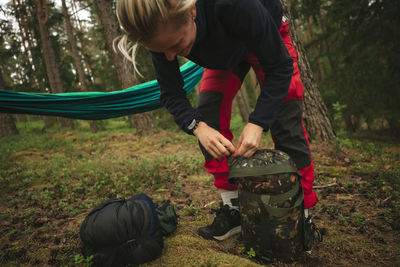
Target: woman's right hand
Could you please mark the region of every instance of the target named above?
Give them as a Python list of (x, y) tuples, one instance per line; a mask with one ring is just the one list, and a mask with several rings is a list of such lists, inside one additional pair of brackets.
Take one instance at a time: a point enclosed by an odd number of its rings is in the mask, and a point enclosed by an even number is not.
[(201, 121), (198, 126), (193, 132), (203, 146), (212, 157), (216, 159), (228, 156), (235, 152), (235, 148), (231, 142), (223, 136), (223, 135), (213, 128), (208, 126), (206, 123)]

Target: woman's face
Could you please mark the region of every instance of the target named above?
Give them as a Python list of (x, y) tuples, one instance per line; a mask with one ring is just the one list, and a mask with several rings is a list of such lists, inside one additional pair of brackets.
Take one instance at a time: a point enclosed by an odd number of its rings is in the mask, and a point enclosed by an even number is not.
[(190, 17), (186, 23), (182, 26), (178, 27), (172, 23), (164, 23), (159, 25), (157, 33), (154, 38), (153, 38), (148, 42), (142, 43), (145, 47), (154, 52), (160, 52), (164, 53), (167, 59), (171, 61), (175, 59), (176, 56), (188, 56), (192, 48), (196, 38), (196, 34), (197, 30), (194, 20), (196, 16), (196, 7), (194, 6), (190, 13)]

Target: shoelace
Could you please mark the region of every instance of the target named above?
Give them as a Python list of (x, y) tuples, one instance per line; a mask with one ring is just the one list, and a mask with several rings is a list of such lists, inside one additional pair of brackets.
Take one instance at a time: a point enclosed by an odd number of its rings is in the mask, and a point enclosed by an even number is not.
[(310, 227), (311, 233), (313, 237), (316, 237), (316, 239), (318, 242), (322, 242), (323, 240), (323, 235), (320, 230), (311, 220), (311, 216), (312, 218), (311, 214), (308, 218), (307, 216), (305, 223), (309, 225)]
[(219, 214), (224, 212), (229, 211), (229, 206), (227, 205), (222, 205), (222, 203), (221, 201), (220, 208), (215, 209), (213, 208), (211, 209), (213, 213), (216, 213), (216, 215), (220, 215)]
[(212, 207), (211, 211), (216, 214), (216, 217), (215, 217), (213, 222), (212, 223), (213, 226), (217, 221), (217, 219), (221, 213), (228, 213), (229, 211), (229, 206), (227, 205), (222, 205), (222, 201), (219, 209), (213, 209)]
[(210, 226), (212, 227), (217, 223), (218, 215), (219, 215), (224, 212), (224, 210), (228, 209), (227, 208), (223, 208), (227, 205), (223, 206), (222, 203), (222, 201), (220, 204), (220, 208), (218, 209), (211, 209), (212, 212), (216, 214), (216, 215), (213, 221)]

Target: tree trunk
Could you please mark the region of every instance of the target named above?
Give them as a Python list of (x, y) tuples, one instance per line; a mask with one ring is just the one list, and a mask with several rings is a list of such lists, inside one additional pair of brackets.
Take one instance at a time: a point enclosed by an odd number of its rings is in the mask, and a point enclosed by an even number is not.
[(248, 119), (251, 112), (249, 103), (248, 98), (248, 97), (244, 83), (243, 83), (235, 98), (238, 105), (239, 109), (242, 119), (243, 122), (248, 122)]
[[(33, 43), (32, 38), (27, 26), (27, 20), (26, 15), (22, 14), (21, 8), (27, 9), (27, 6), (22, 6), (21, 1), (19, 0), (13, 0), (13, 6), (19, 30), (19, 35), (21, 39), (22, 47), (23, 45), (25, 55), (25, 59), (28, 64), (26, 64), (28, 74), (32, 88), (39, 89), (39, 85), (37, 80), (36, 73), (37, 72), (33, 66), (37, 66), (39, 65), (34, 63), (36, 63), (32, 53)], [(34, 64), (29, 64), (30, 61)], [(27, 10), (24, 11), (27, 13)]]
[[(312, 48), (314, 51), (318, 51), (318, 48), (315, 43), (315, 35), (313, 29), (313, 18), (310, 16), (307, 21), (309, 30), (309, 36), (310, 40), (308, 42), (312, 44)], [(325, 80), (324, 79), (324, 75), (323, 66), (321, 62), (319, 57), (318, 57), (314, 60), (316, 60), (319, 79), (321, 81)]]
[[(329, 66), (331, 70), (331, 73), (336, 77), (334, 78), (338, 79), (337, 74), (339, 72), (337, 72), (335, 67), (336, 65), (335, 61), (332, 55), (331, 54), (331, 46), (329, 41), (327, 38), (323, 38), (323, 43), (325, 47), (325, 51), (327, 51), (328, 57)], [(321, 6), (319, 4), (318, 9), (318, 17), (321, 27), (320, 27), (324, 35), (326, 36), (328, 31), (325, 23), (325, 19), (323, 14), (323, 10)]]
[[(88, 57), (89, 53), (89, 49), (87, 48), (86, 43), (84, 39), (82, 34), (77, 34), (77, 37), (80, 43), (83, 59), (84, 64), (90, 79), (90, 83), (94, 84), (93, 74), (90, 66)], [(77, 28), (79, 33), (83, 33), (83, 27), (80, 19), (77, 13), (78, 13), (78, 8), (76, 4), (75, 0), (72, 0), (71, 3), (74, 19), (76, 22), (75, 28)]]
[[(48, 29), (46, 24), (48, 19), (48, 9), (47, 5), (46, 0), (36, 0), (37, 10), (37, 18), (38, 20), (44, 59), (46, 67), (46, 70), (50, 85), (52, 93), (63, 93), (61, 78), (57, 64), (56, 59), (55, 53), (51, 43), (50, 36)], [(58, 117), (57, 119), (62, 127), (73, 128), (72, 120), (65, 118)]]
[[(134, 76), (134, 72), (132, 64), (126, 60), (125, 60), (123, 55), (114, 51), (113, 46), (113, 40), (122, 34), (115, 14), (112, 1), (102, 0), (95, 0), (94, 2), (98, 16), (102, 25), (111, 57), (113, 63), (116, 69), (119, 80), (123, 89), (128, 88), (136, 84), (137, 82)], [(130, 117), (133, 119), (137, 132), (136, 133), (140, 135), (150, 134), (156, 131), (155, 119), (152, 113), (146, 112), (147, 113), (137, 114)]]
[[(73, 58), (80, 82), (81, 90), (85, 92), (89, 91), (87, 86), (84, 68), (82, 64), (75, 38), (74, 36), (73, 29), (68, 12), (65, 0), (62, 0), (62, 9), (65, 21), (65, 24), (67, 32), (68, 40), (70, 44), (71, 50), (71, 54)], [(93, 120), (89, 122), (90, 126), (91, 132), (95, 133), (98, 132), (97, 122)]]
[(351, 114), (344, 114), (345, 123), (346, 127), (346, 129), (353, 133), (360, 129), (361, 125), (361, 121), (362, 123), (360, 116), (355, 115)]
[(62, 0), (62, 9), (64, 17), (67, 34), (71, 49), (71, 54), (73, 58), (78, 75), (82, 91), (88, 91), (87, 83), (86, 82), (85, 73), (78, 50), (78, 49), (74, 35), (73, 30), (68, 12), (65, 0)]
[[(13, 135), (18, 135), (19, 133), (16, 127), (15, 122), (13, 118), (10, 114), (2, 113), (0, 113), (0, 137), (3, 137)], [(8, 89), (3, 79), (1, 67), (0, 65), (0, 89), (4, 90)]]
[(17, 128), (16, 127), (15, 122), (13, 118), (10, 114), (2, 113), (0, 113), (0, 137), (4, 137), (14, 135), (18, 135), (19, 133)]
[(290, 28), (290, 33), (293, 43), (296, 48), (298, 55), (298, 64), (304, 88), (304, 113), (303, 118), (308, 134), (309, 140), (314, 140), (327, 141), (335, 138), (335, 134), (326, 107), (322, 98), (317, 84), (314, 80), (312, 71), (307, 57), (304, 48), (297, 38), (295, 23), (295, 21), (291, 19), (290, 13), (285, 2), (288, 0), (281, 0), (285, 10), (285, 16), (289, 19), (291, 27)]
[(395, 136), (400, 136), (400, 119), (392, 118), (388, 120), (389, 128), (390, 132)]
[(250, 82), (253, 90), (256, 100), (260, 94), (260, 86), (259, 86), (256, 74), (252, 68), (251, 68), (248, 73), (249, 74)]

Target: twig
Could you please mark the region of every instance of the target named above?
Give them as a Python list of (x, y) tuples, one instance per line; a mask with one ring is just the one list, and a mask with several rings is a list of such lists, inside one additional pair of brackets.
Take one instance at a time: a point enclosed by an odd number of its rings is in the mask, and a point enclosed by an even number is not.
[(383, 205), (385, 203), (393, 197), (390, 196), (388, 197), (382, 201)]
[(214, 201), (212, 201), (204, 205), (204, 208), (208, 206), (210, 206), (216, 202)]
[(313, 186), (314, 189), (320, 189), (330, 187), (339, 185), (336, 183), (332, 183), (330, 184), (317, 186)]

